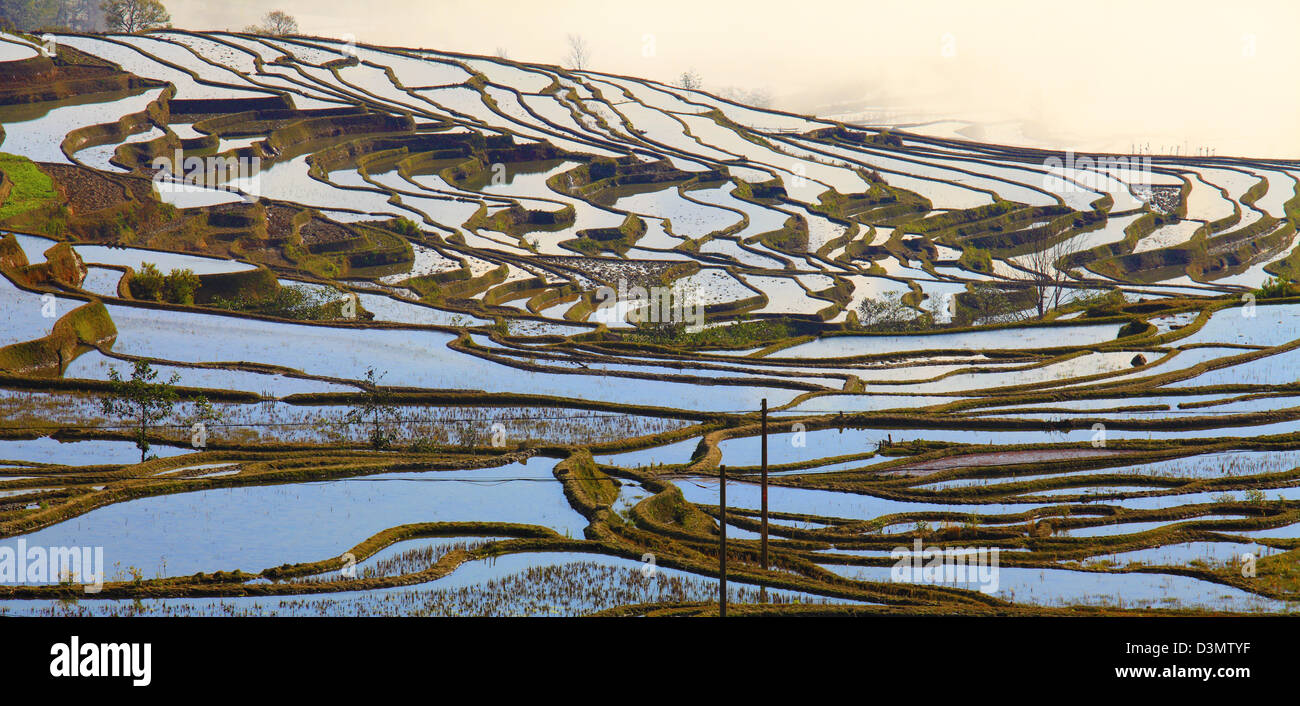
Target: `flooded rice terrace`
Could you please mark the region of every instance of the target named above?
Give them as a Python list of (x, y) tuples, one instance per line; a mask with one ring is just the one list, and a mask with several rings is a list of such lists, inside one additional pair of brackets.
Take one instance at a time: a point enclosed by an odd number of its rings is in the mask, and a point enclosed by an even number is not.
[[(1294, 238), (1300, 211), (1300, 164), (1284, 160), (1157, 156), (1120, 169), (1101, 161), (1064, 167), (1037, 151), (779, 113), (644, 79), (432, 51), (169, 29), (137, 35), (58, 35), (57, 75), (95, 74), (100, 92), (45, 90), (27, 69), (46, 59), (34, 38), (5, 35), (0, 64), (24, 98), (0, 111), (0, 558), (20, 548), (96, 547), (103, 561), (30, 572), (0, 560), (0, 615), (691, 615), (717, 612), (721, 528), (726, 527), (730, 603), (752, 613), (1288, 613), (1300, 608), (1294, 568), (1300, 549), (1300, 300)], [(971, 575), (944, 572), (954, 557), (982, 557)], [(760, 560), (765, 475), (769, 554)], [(155, 177), (162, 163), (185, 174), (164, 185)]]

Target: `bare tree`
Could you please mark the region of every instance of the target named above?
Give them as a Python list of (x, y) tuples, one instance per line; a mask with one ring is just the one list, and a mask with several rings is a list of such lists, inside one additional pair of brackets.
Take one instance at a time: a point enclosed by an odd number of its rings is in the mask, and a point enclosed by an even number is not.
[(249, 33), (273, 36), (283, 36), (299, 34), (299, 27), (295, 18), (282, 10), (274, 10), (264, 15), (260, 25), (251, 25), (244, 30)]
[(508, 50), (504, 47), (498, 46), (495, 50), (495, 57), (502, 59), (509, 59), (509, 55)]
[(1071, 279), (1068, 273), (1069, 262), (1077, 251), (1075, 244), (1079, 239), (1072, 236), (1047, 244), (1043, 247), (1016, 259), (1019, 264), (1031, 270), (1035, 307), (1039, 318), (1043, 318), (1048, 312), (1062, 305), (1065, 295), (1071, 288), (1065, 285)]
[(684, 89), (701, 89), (703, 86), (703, 82), (698, 72), (692, 67), (681, 74), (676, 85)]
[(577, 70), (583, 70), (588, 68), (590, 60), (590, 49), (585, 39), (582, 35), (574, 34), (569, 34), (567, 39), (569, 50), (566, 61), (570, 68)]
[(104, 13), (106, 24), (110, 30), (131, 33), (170, 26), (170, 15), (159, 0), (106, 0), (100, 6)]

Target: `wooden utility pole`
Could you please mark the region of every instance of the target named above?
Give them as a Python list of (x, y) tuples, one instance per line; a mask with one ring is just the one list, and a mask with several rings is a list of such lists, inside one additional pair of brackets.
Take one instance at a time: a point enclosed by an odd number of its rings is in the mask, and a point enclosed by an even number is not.
[(768, 465), (767, 442), (767, 399), (763, 397), (761, 415), (761, 542), (761, 566), (765, 572), (769, 567), (768, 560)]
[(726, 543), (727, 526), (726, 511), (726, 485), (727, 481), (725, 465), (719, 465), (720, 474), (719, 504), (720, 508), (720, 549), (719, 553), (720, 575), (719, 603), (720, 609), (720, 617), (725, 618), (727, 605)]

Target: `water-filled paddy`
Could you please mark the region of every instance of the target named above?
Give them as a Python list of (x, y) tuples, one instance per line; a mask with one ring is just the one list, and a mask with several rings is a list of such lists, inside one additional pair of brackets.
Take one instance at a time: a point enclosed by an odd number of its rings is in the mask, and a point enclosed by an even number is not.
[(960, 333), (907, 336), (846, 336), (827, 338), (793, 347), (781, 352), (782, 357), (828, 358), (848, 357), (902, 351), (949, 349), (957, 350), (1020, 349), (1055, 347), (1103, 342), (1114, 339), (1119, 327), (1108, 325), (1041, 327)]
[[(459, 54), (346, 45), (333, 40), (167, 31), (144, 35), (66, 36), (59, 40), (176, 90), (173, 105), (77, 151), (74, 169), (60, 147), (69, 131), (140, 114), (164, 89), (48, 100), (0, 110), (5, 151), (65, 166), (43, 169), (65, 191), (95, 170), (102, 190), (70, 191), (74, 219), (51, 202), (8, 224), (31, 267), (9, 264), (0, 291), (0, 347), (0, 401), (0, 432), (41, 439), (0, 441), (0, 538), (30, 527), (24, 518), (129, 488), (139, 497), (80, 513), (26, 535), (45, 543), (103, 545), (111, 571), (170, 576), (325, 560), (396, 524), (444, 521), (513, 522), (546, 526), (569, 538), (561, 548), (471, 561), (429, 585), (306, 597), (5, 603), (14, 613), (572, 615), (658, 600), (693, 610), (715, 599), (714, 578), (669, 569), (651, 581), (637, 561), (608, 557), (610, 526), (650, 513), (617, 551), (710, 560), (713, 522), (670, 495), (651, 499), (654, 475), (709, 511), (717, 501), (716, 461), (744, 478), (729, 485), (732, 509), (757, 509), (758, 405), (766, 398), (774, 427), (768, 441), (775, 550), (809, 552), (806, 536), (835, 538), (827, 561), (879, 560), (882, 535), (905, 541), (964, 522), (1025, 558), (1056, 542), (1067, 549), (1059, 568), (1004, 567), (999, 595), (1021, 613), (1064, 604), (1281, 611), (1288, 606), (1164, 569), (1221, 569), (1255, 541), (1281, 546), (1297, 534), (1292, 351), (1192, 375), (1192, 368), (1295, 340), (1292, 305), (1244, 295), (1290, 258), (1290, 241), (1203, 262), (1190, 241), (1206, 222), (1240, 213), (1240, 221), (1212, 237), (1280, 216), (1297, 183), (1282, 161), (1183, 157), (1161, 170), (1053, 166), (1019, 151), (778, 113), (653, 81)], [(148, 263), (206, 276), (267, 267), (282, 285), (302, 283), (330, 298), (354, 291), (362, 311), (312, 323), (136, 305), (117, 297), (121, 271)], [(135, 357), (213, 398), (212, 452), (155, 444), (151, 467), (124, 433), (134, 419), (102, 410), (110, 368), (126, 373)], [(262, 154), (267, 168), (220, 189), (143, 188), (109, 161), (125, 142), (124, 160), (162, 134)], [(709, 310), (700, 330), (675, 317), (605, 321), (593, 313), (600, 286), (678, 287)], [(364, 575), (394, 577), (511, 533), (496, 528), (400, 541), (359, 563)], [(980, 125), (923, 118), (918, 132), (1034, 143), (1013, 124)], [(151, 438), (185, 445), (198, 402), (181, 400)], [(1183, 219), (1127, 241), (1144, 209), (1176, 213), (1183, 176), (1191, 182)], [(568, 495), (552, 470), (580, 448), (619, 477), (617, 493), (575, 457)], [(1056, 311), (1035, 308), (1040, 268), (1071, 279)], [(58, 234), (86, 263), (86, 279), (44, 256)], [(116, 339), (92, 306), (44, 339), (83, 296), (105, 297)], [(831, 584), (804, 574), (810, 592), (770, 590), (776, 601), (820, 602)], [(139, 202), (100, 217), (90, 201), (112, 191)], [(1201, 330), (1174, 341), (1224, 294), (1243, 305), (1218, 309)], [(752, 515), (730, 517), (730, 539), (753, 546)], [(319, 112), (253, 116), (245, 99)], [(1059, 235), (1079, 261), (1036, 258)], [(248, 288), (209, 303), (241, 307), (264, 295)], [(1142, 562), (1146, 573), (1098, 573), (1104, 562)], [(34, 51), (0, 35), (0, 61)], [(274, 293), (254, 310), (300, 315)], [(881, 579), (880, 569), (836, 565), (837, 574)], [(1242, 202), (1262, 175), (1269, 185), (1255, 209)], [(1117, 337), (1149, 320), (1162, 338)], [(947, 611), (952, 595), (920, 590), (920, 599)], [(590, 521), (576, 509), (589, 501), (612, 510)], [(1168, 264), (1155, 252), (1168, 247), (1195, 260)], [(1105, 193), (1114, 201), (1104, 222), (1092, 210)], [(502, 461), (496, 469), (431, 471)], [(746, 584), (733, 600), (759, 600)], [(304, 587), (334, 576), (297, 577)], [(348, 477), (318, 480), (320, 468)]]
[[(395, 473), (319, 482), (217, 489), (138, 499), (101, 508), (58, 525), (25, 535), (29, 544), (55, 546), (104, 545), (107, 564), (139, 568), (148, 576), (177, 576), (206, 571), (241, 569), (253, 573), (285, 563), (312, 561), (337, 556), (372, 535), (398, 524), (445, 521), (488, 521), (538, 524), (578, 538), (588, 521), (571, 509), (551, 476), (552, 460), (536, 459), (526, 462), (479, 470)], [(142, 536), (143, 527), (168, 527), (168, 532)]]

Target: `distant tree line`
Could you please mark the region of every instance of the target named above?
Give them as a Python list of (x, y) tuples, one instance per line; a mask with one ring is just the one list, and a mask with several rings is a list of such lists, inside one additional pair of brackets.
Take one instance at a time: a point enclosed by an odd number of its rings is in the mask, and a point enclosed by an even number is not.
[(78, 31), (93, 32), (107, 29), (105, 13), (99, 0), (0, 0), (0, 25), (20, 31), (31, 31), (57, 28)]
[[(0, 0), (0, 28), (28, 32), (55, 30), (86, 32), (138, 32), (171, 26), (170, 15), (160, 0)], [(300, 31), (295, 17), (281, 10), (273, 10), (264, 15), (259, 24), (246, 27), (248, 33), (276, 36), (294, 35)]]
[(170, 26), (170, 15), (160, 0), (0, 0), (0, 26), (13, 30), (29, 32), (52, 30), (91, 32), (111, 31), (120, 32), (137, 32)]

